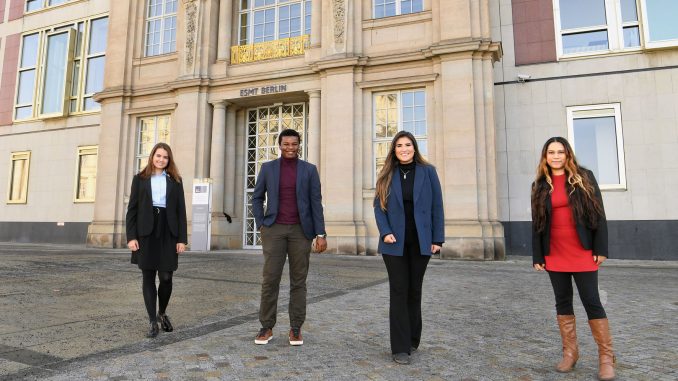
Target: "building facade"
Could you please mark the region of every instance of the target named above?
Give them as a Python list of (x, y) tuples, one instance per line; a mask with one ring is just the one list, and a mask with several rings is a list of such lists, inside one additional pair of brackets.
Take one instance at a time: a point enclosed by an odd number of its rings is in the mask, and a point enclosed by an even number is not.
[(373, 215), (374, 184), (392, 137), (401, 129), (414, 133), (426, 158), (437, 167), (443, 188), (446, 228), (442, 258), (501, 259), (507, 254), (530, 255), (530, 216), (529, 191), (544, 140), (555, 135), (569, 137), (581, 162), (593, 170), (601, 184), (610, 227), (611, 255), (626, 258), (676, 258), (667, 243), (678, 229), (676, 201), (671, 196), (678, 169), (669, 156), (678, 146), (678, 32), (666, 16), (678, 13), (672, 1), (658, 0), (141, 0), (96, 1), (0, 0), (0, 44), (3, 53), (0, 105), (0, 178), (7, 179), (7, 199), (0, 207), (0, 240), (32, 242), (82, 242), (99, 247), (125, 247), (124, 221), (132, 176), (143, 166), (152, 146), (161, 140), (171, 145), (184, 182), (191, 226), (191, 185), (195, 178), (212, 182), (211, 247), (215, 249), (258, 248), (260, 243), (251, 212), (251, 195), (261, 163), (278, 157), (276, 135), (286, 127), (301, 132), (303, 158), (319, 166), (330, 253), (375, 254), (378, 234)]
[(543, 144), (550, 136), (564, 136), (571, 142), (580, 163), (594, 172), (601, 186), (609, 227), (610, 255), (615, 258), (678, 259), (672, 240), (678, 231), (678, 202), (674, 196), (678, 180), (678, 163), (671, 158), (678, 149), (678, 26), (673, 18), (678, 12), (678, 2), (659, 0), (502, 0), (493, 4), (493, 19), (501, 21), (493, 25), (492, 39), (502, 41), (504, 56), (495, 67), (495, 113), (497, 121), (497, 170), (499, 174), (499, 215), (505, 226), (507, 251), (513, 254), (530, 254), (531, 217), (529, 193)]

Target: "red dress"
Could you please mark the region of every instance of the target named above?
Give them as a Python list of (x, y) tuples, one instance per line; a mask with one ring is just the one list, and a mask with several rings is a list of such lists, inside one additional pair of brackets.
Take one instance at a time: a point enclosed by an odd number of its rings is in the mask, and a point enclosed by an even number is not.
[(544, 257), (547, 270), (558, 272), (585, 272), (598, 270), (598, 265), (594, 262), (593, 257), (592, 250), (587, 250), (582, 246), (576, 230), (576, 226), (569, 203), (565, 185), (566, 179), (566, 175), (552, 176), (554, 189), (551, 195), (552, 211), (550, 237), (550, 247), (549, 254)]

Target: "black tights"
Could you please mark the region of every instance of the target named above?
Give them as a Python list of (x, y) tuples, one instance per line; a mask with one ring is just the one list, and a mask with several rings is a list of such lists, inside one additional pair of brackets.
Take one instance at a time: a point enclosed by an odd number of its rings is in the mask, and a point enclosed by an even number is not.
[(589, 320), (596, 319), (606, 318), (606, 314), (599, 297), (598, 286), (598, 271), (584, 272), (575, 272), (571, 273), (565, 272), (557, 272), (549, 271), (548, 273), (554, 290), (557, 314), (560, 315), (574, 315), (573, 304), (573, 298), (572, 277), (576, 283), (580, 298), (585, 309)]
[(158, 311), (161, 315), (165, 313), (172, 291), (172, 271), (157, 271), (158, 278), (160, 282), (157, 291), (155, 282), (156, 276), (156, 270), (142, 270), (143, 277), (142, 290), (145, 304), (150, 322), (157, 322), (156, 309), (156, 297), (159, 301), (159, 309)]

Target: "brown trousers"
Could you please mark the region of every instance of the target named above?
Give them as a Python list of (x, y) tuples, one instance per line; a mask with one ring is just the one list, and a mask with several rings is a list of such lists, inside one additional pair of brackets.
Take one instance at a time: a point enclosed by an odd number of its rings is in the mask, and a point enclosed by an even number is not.
[(262, 327), (267, 328), (273, 328), (276, 322), (279, 287), (283, 270), (287, 257), (289, 257), (290, 292), (289, 309), (290, 327), (299, 328), (304, 324), (306, 313), (306, 297), (307, 293), (306, 282), (309, 266), (309, 261), (312, 241), (306, 238), (300, 224), (292, 225), (274, 224), (269, 227), (261, 227), (261, 234), (264, 258), (263, 276), (259, 317)]

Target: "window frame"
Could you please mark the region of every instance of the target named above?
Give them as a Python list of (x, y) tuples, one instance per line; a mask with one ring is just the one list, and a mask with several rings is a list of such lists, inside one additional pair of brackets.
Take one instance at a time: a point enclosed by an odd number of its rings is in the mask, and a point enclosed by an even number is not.
[(65, 0), (59, 3), (55, 4), (51, 4), (49, 3), (53, 0), (39, 0), (40, 5), (39, 8), (31, 10), (28, 9), (28, 1), (25, 1), (24, 6), (24, 12), (27, 13), (31, 13), (38, 12), (45, 9), (52, 8), (64, 5), (75, 0)]
[[(143, 57), (154, 57), (164, 55), (176, 54), (177, 50), (177, 40), (176, 36), (179, 5), (179, 0), (175, 0), (176, 8), (173, 13), (166, 13), (167, 0), (161, 0), (162, 10), (162, 14), (158, 16), (149, 16), (150, 8), (150, 2), (153, 0), (146, 0), (144, 10), (144, 34)], [(156, 54), (149, 54), (149, 44), (148, 46), (149, 38), (149, 28), (151, 21), (160, 20), (160, 29), (159, 33), (160, 39), (158, 44), (159, 46), (159, 52)], [(172, 16), (174, 19), (174, 40), (170, 47), (171, 51), (164, 52), (163, 47), (166, 41), (164, 36), (165, 24)]]
[(397, 94), (398, 119), (397, 122), (398, 126), (397, 133), (403, 130), (403, 111), (404, 107), (402, 101), (402, 93), (413, 93), (422, 92), (424, 96), (424, 110), (426, 129), (426, 135), (416, 135), (413, 131), (412, 133), (419, 144), (422, 141), (426, 141), (426, 155), (421, 154), (426, 158), (431, 154), (428, 151), (429, 129), (429, 122), (427, 92), (427, 86), (423, 87), (401, 88), (389, 90), (378, 91), (372, 92), (372, 120), (371, 147), (372, 159), (371, 166), (373, 177), (373, 186), (375, 185), (379, 174), (377, 170), (377, 147), (379, 143), (384, 143), (391, 144), (393, 137), (380, 138), (376, 136), (377, 132), (376, 126), (377, 116), (376, 97), (391, 94)]
[(418, 13), (422, 12), (426, 10), (426, 1), (422, 0), (422, 7), (421, 11), (412, 12), (406, 13), (402, 13), (402, 4), (403, 0), (394, 0), (396, 7), (396, 13), (393, 15), (387, 15), (379, 17), (376, 16), (376, 9), (377, 5), (375, 0), (372, 0), (372, 19), (381, 19), (405, 15), (409, 15)]
[[(568, 29), (562, 29), (560, 13), (560, 0), (552, 0), (554, 17), (556, 50), (558, 59), (584, 57), (614, 53), (641, 51), (645, 45), (644, 30), (644, 24), (642, 21), (644, 12), (641, 9), (641, 3), (645, 0), (635, 0), (638, 19), (634, 22), (623, 22), (621, 4), (619, 0), (603, 0), (605, 8), (606, 24)], [(607, 32), (607, 40), (608, 48), (599, 50), (573, 53), (564, 53), (563, 48), (563, 36), (596, 31), (603, 31)], [(639, 27), (639, 46), (624, 48), (624, 27)]]
[[(7, 192), (6, 201), (7, 204), (27, 204), (28, 187), (30, 171), (30, 167), (31, 151), (17, 151), (15, 152), (11, 152), (10, 159), (10, 166), (9, 171)], [(12, 187), (13, 181), (15, 177), (14, 170), (14, 163), (19, 160), (26, 160), (26, 170), (25, 177), (22, 172), (22, 178), (20, 181), (20, 185), (23, 195), (18, 199), (11, 199)]]
[(663, 40), (655, 42), (651, 41), (650, 36), (650, 24), (648, 18), (648, 13), (646, 4), (647, 0), (637, 0), (637, 3), (639, 3), (639, 18), (642, 22), (645, 27), (641, 29), (641, 37), (645, 42), (645, 47), (650, 49), (655, 48), (678, 47), (678, 35), (676, 38), (669, 40)]
[[(66, 116), (70, 107), (70, 98), (72, 87), (72, 74), (74, 62), (73, 58), (75, 47), (75, 34), (78, 31), (72, 28), (67, 29), (55, 28), (56, 29), (44, 34), (44, 40), (40, 65), (41, 69), (38, 92), (38, 100), (36, 104), (38, 107), (36, 116), (40, 119), (46, 119)], [(49, 38), (61, 34), (67, 34), (68, 39), (65, 57), (65, 66), (63, 90), (60, 110), (56, 112), (51, 112), (45, 113), (44, 110), (46, 89), (47, 63), (47, 57), (49, 46)]]
[[(248, 8), (242, 9), (243, 2), (241, 0), (237, 16), (238, 28), (238, 45), (249, 45), (279, 40), (286, 38), (292, 38), (306, 35), (310, 35), (312, 20), (312, 6), (306, 4), (311, 4), (312, 0), (275, 0), (273, 4), (257, 6), (254, 6), (254, 0), (248, 0)], [(299, 4), (300, 8), (300, 21), (299, 36), (286, 37), (280, 38), (280, 21), (279, 8), (292, 5)], [(274, 9), (274, 28), (273, 39), (256, 42), (254, 42), (254, 12), (270, 10), (268, 9)], [(242, 19), (246, 20), (247, 25), (243, 31)], [(243, 38), (244, 31), (246, 32), (247, 36)], [(291, 34), (288, 30), (287, 34)], [(286, 20), (291, 20), (291, 17)]]
[(147, 160), (150, 153), (140, 153), (141, 143), (141, 127), (144, 120), (153, 118), (154, 122), (154, 135), (153, 146), (159, 142), (158, 137), (158, 120), (162, 117), (167, 117), (167, 134), (169, 138), (163, 142), (170, 144), (172, 135), (172, 113), (160, 113), (156, 114), (139, 116), (137, 119), (134, 145), (134, 158), (133, 169), (134, 173), (137, 173), (144, 168), (143, 160)]
[[(100, 108), (85, 110), (85, 102), (87, 98), (91, 98), (92, 94), (84, 94), (88, 70), (87, 66), (89, 58), (106, 57), (107, 46), (103, 52), (89, 55), (87, 52), (89, 48), (92, 22), (96, 20), (109, 18), (109, 14), (100, 14), (39, 30), (35, 30), (22, 34), (17, 65), (17, 73), (12, 118), (13, 122), (27, 122), (45, 119), (96, 113), (101, 112)], [(64, 84), (64, 105), (63, 112), (49, 113), (43, 113), (42, 109), (44, 89), (44, 78), (46, 66), (47, 42), (48, 36), (62, 33), (70, 33), (69, 40), (67, 70), (65, 74), (67, 78)], [(25, 118), (17, 118), (17, 109), (29, 106), (29, 104), (17, 104), (20, 87), (20, 73), (31, 70), (35, 70), (31, 104), (32, 108), (31, 115)], [(23, 56), (24, 37), (36, 34), (38, 39), (35, 65), (31, 67), (21, 67)], [(82, 41), (78, 52), (78, 41), (79, 27), (82, 23)], [(73, 72), (77, 61), (81, 65), (77, 72)], [(75, 112), (71, 105), (75, 101)], [(72, 88), (77, 82), (77, 89)], [(108, 35), (109, 28), (105, 31)]]
[(79, 146), (77, 149), (77, 154), (75, 166), (74, 197), (73, 203), (90, 203), (95, 202), (95, 193), (91, 198), (79, 197), (80, 195), (79, 189), (81, 184), (80, 180), (81, 166), (81, 159), (83, 156), (92, 155), (96, 157), (97, 163), (95, 167), (94, 184), (95, 182), (95, 192), (96, 194), (96, 179), (98, 172), (98, 145), (91, 145), (87, 146)]
[[(617, 149), (617, 153), (619, 184), (603, 184), (599, 182), (599, 188), (602, 190), (626, 190), (627, 188), (624, 149), (623, 131), (621, 120), (621, 103), (610, 103), (608, 104), (600, 104), (577, 106), (570, 106), (566, 108), (568, 135), (568, 139), (576, 156), (576, 143), (574, 133), (574, 119), (581, 119), (599, 117), (609, 117), (611, 116), (615, 118), (615, 134)], [(577, 117), (577, 113), (586, 113), (585, 117)]]

